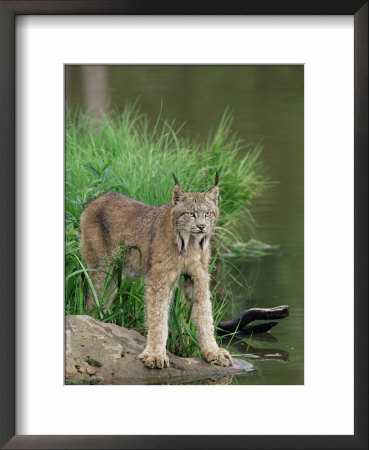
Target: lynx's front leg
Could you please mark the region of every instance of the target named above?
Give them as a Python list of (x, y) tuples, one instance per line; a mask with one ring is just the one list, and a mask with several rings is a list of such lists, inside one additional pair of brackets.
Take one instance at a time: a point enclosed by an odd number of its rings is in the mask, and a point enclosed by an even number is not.
[(146, 309), (148, 329), (147, 344), (145, 349), (139, 356), (144, 362), (147, 367), (152, 368), (163, 368), (169, 366), (169, 360), (166, 354), (166, 343), (168, 335), (168, 314), (172, 283), (170, 276), (163, 278), (157, 278), (153, 277), (153, 281), (148, 281), (147, 283), (145, 299), (146, 303)]
[(199, 275), (193, 276), (194, 286), (194, 302), (192, 312), (192, 318), (197, 329), (197, 333), (201, 350), (206, 360), (209, 362), (223, 366), (228, 366), (232, 365), (232, 358), (227, 350), (219, 348), (214, 337), (214, 329), (212, 312), (211, 297), (209, 287), (209, 277), (207, 273), (203, 271)]

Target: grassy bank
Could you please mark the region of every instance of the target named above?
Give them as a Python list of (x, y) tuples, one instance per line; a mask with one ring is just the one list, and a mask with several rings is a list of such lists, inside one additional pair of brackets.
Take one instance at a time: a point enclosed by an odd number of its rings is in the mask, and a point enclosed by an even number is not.
[[(220, 175), (220, 217), (214, 238), (214, 246), (217, 250), (210, 269), (214, 276), (213, 291), (213, 304), (215, 323), (219, 322), (231, 299), (229, 293), (223, 289), (221, 299), (217, 295), (221, 281), (215, 266), (222, 252), (247, 252), (248, 245), (237, 231), (240, 220), (246, 221), (245, 208), (250, 204), (255, 195), (260, 194), (267, 185), (260, 159), (260, 147), (246, 152), (241, 143), (230, 131), (231, 119), (229, 115), (224, 116), (215, 132), (211, 134), (205, 143), (191, 141), (183, 131), (160, 121), (150, 124), (145, 115), (140, 114), (135, 106), (127, 106), (122, 114), (104, 119), (98, 124), (85, 115), (68, 112), (66, 123), (66, 201), (65, 205), (66, 219), (66, 314), (84, 314), (84, 300), (89, 284), (89, 272), (80, 254), (79, 245), (79, 218), (84, 205), (90, 200), (107, 191), (115, 191), (152, 205), (159, 205), (170, 201), (173, 184), (171, 172), (176, 174), (182, 187), (189, 191), (205, 191), (213, 185), (216, 170)], [(96, 311), (96, 318), (136, 329), (145, 334), (144, 288), (141, 280), (118, 278), (118, 294), (110, 309), (104, 308), (104, 292), (98, 302), (100, 306)], [(183, 356), (200, 356), (195, 331), (190, 319), (190, 312), (182, 298), (180, 278), (171, 306), (169, 330), (168, 350)], [(112, 282), (106, 281), (105, 294), (112, 288)], [(119, 271), (119, 267), (112, 265), (109, 271)]]

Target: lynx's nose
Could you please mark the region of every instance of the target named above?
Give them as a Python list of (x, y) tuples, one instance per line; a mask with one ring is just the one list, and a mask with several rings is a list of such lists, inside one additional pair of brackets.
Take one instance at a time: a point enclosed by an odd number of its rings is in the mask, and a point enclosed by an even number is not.
[(201, 231), (205, 228), (205, 224), (197, 224), (197, 226)]

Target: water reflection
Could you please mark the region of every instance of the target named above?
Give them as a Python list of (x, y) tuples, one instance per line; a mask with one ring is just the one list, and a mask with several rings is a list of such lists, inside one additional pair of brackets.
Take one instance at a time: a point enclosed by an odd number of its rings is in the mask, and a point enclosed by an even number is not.
[(247, 358), (252, 362), (252, 360), (257, 359), (258, 361), (271, 360), (275, 361), (288, 362), (290, 359), (290, 353), (286, 350), (280, 348), (272, 347), (265, 348), (261, 347), (256, 347), (251, 344), (251, 341), (262, 341), (270, 343), (278, 343), (278, 339), (268, 333), (258, 335), (250, 339), (243, 339), (236, 337), (232, 340), (231, 339), (225, 340), (223, 345), (229, 345), (231, 349), (232, 353), (234, 352)]
[(210, 378), (203, 380), (203, 384), (206, 385), (226, 385), (231, 384), (232, 380), (233, 380), (233, 376), (226, 376), (224, 377), (214, 378)]

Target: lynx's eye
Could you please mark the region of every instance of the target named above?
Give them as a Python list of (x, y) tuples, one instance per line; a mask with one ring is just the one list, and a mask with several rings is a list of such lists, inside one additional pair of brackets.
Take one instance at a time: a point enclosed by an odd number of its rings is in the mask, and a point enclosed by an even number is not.
[(212, 212), (205, 212), (205, 217), (209, 217), (212, 216)]
[(194, 217), (197, 215), (193, 212), (189, 212), (186, 214), (190, 217)]

